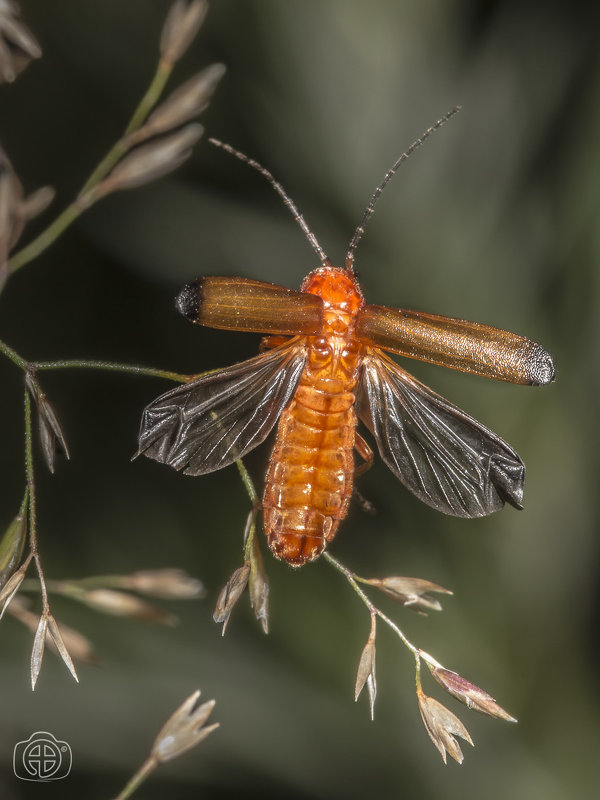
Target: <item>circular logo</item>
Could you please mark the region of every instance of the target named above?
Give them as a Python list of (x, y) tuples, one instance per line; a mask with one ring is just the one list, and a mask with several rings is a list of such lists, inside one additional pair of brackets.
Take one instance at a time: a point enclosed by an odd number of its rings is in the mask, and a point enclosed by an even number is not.
[(38, 779), (46, 780), (52, 777), (60, 768), (62, 761), (62, 754), (56, 742), (49, 739), (40, 739), (29, 742), (22, 753), (22, 763), (25, 769), (33, 776)]
[(13, 758), (13, 769), (16, 777), (22, 780), (39, 781), (45, 782), (65, 778), (70, 772), (72, 764), (72, 752), (68, 743), (57, 739), (53, 734), (47, 731), (36, 731), (26, 740), (18, 742), (14, 747)]

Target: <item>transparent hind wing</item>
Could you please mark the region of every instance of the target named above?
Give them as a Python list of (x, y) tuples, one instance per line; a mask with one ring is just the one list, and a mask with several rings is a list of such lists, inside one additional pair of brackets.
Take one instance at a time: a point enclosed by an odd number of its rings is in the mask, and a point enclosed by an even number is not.
[(504, 441), (468, 415), (423, 385), (377, 349), (370, 348), (363, 364), (359, 398), (359, 416), (375, 436), (382, 459), (403, 484), (421, 500), (432, 507), (447, 514), (462, 517), (478, 517), (487, 515), (501, 508), (506, 501), (521, 509), (525, 468), (517, 453)]
[(301, 341), (295, 339), (281, 347), (235, 365), (206, 374), (195, 380), (166, 392), (146, 407), (143, 413), (137, 455), (142, 454), (190, 475), (202, 475), (222, 468), (241, 458), (264, 441), (274, 426), (283, 409), (293, 395), (303, 370), (306, 358), (305, 347)]

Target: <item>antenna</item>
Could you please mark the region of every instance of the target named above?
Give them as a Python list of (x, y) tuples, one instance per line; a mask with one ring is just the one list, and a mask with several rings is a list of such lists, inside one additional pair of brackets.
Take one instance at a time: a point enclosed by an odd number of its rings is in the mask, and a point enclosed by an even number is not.
[(319, 256), (322, 266), (326, 267), (330, 265), (329, 259), (323, 250), (294, 203), (284, 190), (280, 183), (276, 181), (271, 173), (259, 163), (231, 146), (214, 138), (210, 138), (209, 142), (214, 145), (221, 148), (255, 169), (267, 179), (291, 212), (310, 243)]
[(374, 207), (383, 190), (401, 165), (415, 150), (419, 148), (432, 133), (441, 127), (453, 117), (462, 107), (458, 106), (447, 113), (424, 132), (419, 138), (414, 141), (406, 151), (402, 154), (388, 171), (372, 196), (359, 225), (356, 229), (350, 242), (346, 258), (346, 268), (354, 272), (354, 252), (364, 232), (365, 225), (374, 211)]

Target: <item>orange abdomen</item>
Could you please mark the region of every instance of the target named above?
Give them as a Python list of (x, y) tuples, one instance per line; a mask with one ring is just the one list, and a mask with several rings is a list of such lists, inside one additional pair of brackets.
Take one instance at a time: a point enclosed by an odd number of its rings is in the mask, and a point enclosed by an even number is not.
[(340, 522), (346, 516), (352, 491), (354, 466), (353, 453), (356, 425), (355, 390), (365, 348), (354, 338), (354, 318), (362, 298), (352, 293), (353, 285), (348, 286), (350, 300), (328, 299), (323, 283), (348, 281), (342, 270), (324, 269), (311, 274), (309, 284), (302, 289), (322, 296), (325, 302), (325, 320), (322, 336), (307, 337), (307, 362), (293, 400), (281, 415), (275, 444), (267, 472), (263, 504), (264, 525), (269, 545), (274, 555), (294, 566), (300, 566), (316, 558), (333, 538)]
[(294, 400), (282, 415), (279, 425), (278, 434), (267, 474), (263, 505), (264, 523), (269, 545), (276, 556), (295, 566), (299, 566), (317, 557), (336, 533), (339, 523), (346, 515), (353, 484), (353, 452), (356, 422), (353, 393), (334, 393), (317, 388), (304, 379), (300, 384)]

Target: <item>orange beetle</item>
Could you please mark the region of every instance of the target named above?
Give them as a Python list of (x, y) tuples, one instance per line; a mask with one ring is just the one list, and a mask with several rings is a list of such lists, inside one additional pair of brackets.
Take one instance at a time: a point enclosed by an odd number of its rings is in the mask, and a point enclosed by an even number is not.
[[(279, 420), (276, 439), (267, 470), (263, 502), (264, 527), (272, 553), (295, 567), (319, 557), (347, 514), (355, 473), (371, 465), (373, 453), (356, 429), (358, 417), (374, 436), (382, 459), (405, 486), (427, 504), (444, 513), (464, 517), (481, 517), (501, 508), (506, 501), (521, 509), (525, 468), (517, 453), (495, 434), (413, 378), (386, 355), (383, 350), (491, 378), (529, 385), (545, 385), (554, 379), (553, 360), (541, 346), (521, 336), (481, 324), (425, 313), (366, 304), (353, 271), (354, 252), (380, 193), (406, 157), (458, 109), (454, 110), (431, 127), (397, 160), (377, 188), (350, 243), (344, 267), (333, 267), (288, 195), (265, 168), (227, 145), (210, 140), (255, 168), (269, 180), (293, 214), (320, 258), (321, 266), (307, 275), (299, 292), (263, 282), (240, 278), (204, 277), (186, 285), (176, 300), (179, 311), (195, 323), (215, 328), (267, 333), (260, 356), (207, 374), (163, 394), (143, 410), (138, 452), (190, 475), (200, 475), (223, 468), (261, 444)], [(365, 463), (355, 471), (353, 455), (355, 448)]]

